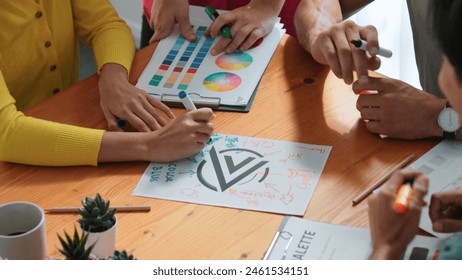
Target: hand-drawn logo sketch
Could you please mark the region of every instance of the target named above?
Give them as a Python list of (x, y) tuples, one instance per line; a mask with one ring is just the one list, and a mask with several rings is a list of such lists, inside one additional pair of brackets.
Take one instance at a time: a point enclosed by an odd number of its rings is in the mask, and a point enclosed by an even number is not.
[[(197, 175), (200, 182), (206, 187), (214, 191), (220, 192), (218, 191), (224, 192), (229, 188), (239, 183), (246, 183), (257, 180), (260, 184), (265, 179), (269, 172), (269, 167), (265, 166), (270, 161), (264, 160), (264, 156), (259, 153), (252, 150), (239, 148), (227, 149), (217, 152), (213, 146), (209, 154), (211, 159), (210, 164), (205, 158), (199, 165), (197, 171)], [(211, 172), (216, 175), (216, 180), (206, 179), (205, 175), (210, 173), (203, 171), (208, 168), (212, 168), (216, 172)]]

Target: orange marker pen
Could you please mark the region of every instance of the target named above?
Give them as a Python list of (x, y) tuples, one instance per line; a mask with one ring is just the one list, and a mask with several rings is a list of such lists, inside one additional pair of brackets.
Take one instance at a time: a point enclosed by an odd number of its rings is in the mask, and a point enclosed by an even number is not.
[(396, 195), (394, 203), (393, 208), (395, 212), (400, 214), (404, 214), (408, 209), (409, 202), (412, 195), (413, 191), (412, 187), (414, 182), (414, 179), (408, 179), (404, 181), (404, 182), (400, 187)]

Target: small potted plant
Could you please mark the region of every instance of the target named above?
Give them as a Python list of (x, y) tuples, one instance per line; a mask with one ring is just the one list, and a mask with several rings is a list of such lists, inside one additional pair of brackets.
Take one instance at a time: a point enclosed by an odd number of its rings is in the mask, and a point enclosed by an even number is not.
[(74, 234), (72, 238), (64, 231), (65, 239), (58, 234), (58, 238), (61, 244), (62, 248), (58, 251), (63, 254), (66, 260), (91, 260), (91, 253), (93, 249), (95, 244), (89, 246), (85, 246), (88, 240), (88, 233), (83, 232), (81, 237), (76, 228), (74, 228)]
[(121, 251), (115, 250), (111, 258), (113, 260), (134, 260), (134, 256), (130, 254), (130, 256), (125, 250)]
[(112, 255), (115, 250), (116, 244), (116, 236), (117, 220), (115, 215), (116, 209), (109, 209), (110, 201), (105, 201), (98, 193), (94, 198), (86, 197), (82, 202), (83, 208), (79, 208), (78, 211), (81, 217), (78, 221), (83, 232), (88, 232), (88, 243), (96, 243), (92, 252), (97, 258), (102, 259)]

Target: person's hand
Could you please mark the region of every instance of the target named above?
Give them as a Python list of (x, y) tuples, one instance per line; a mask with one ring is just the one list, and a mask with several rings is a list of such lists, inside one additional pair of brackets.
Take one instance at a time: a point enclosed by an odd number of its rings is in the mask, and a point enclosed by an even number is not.
[[(442, 131), (437, 122), (439, 112), (444, 108), (446, 101), (435, 96), (417, 89), (401, 81), (389, 78), (380, 78), (370, 77), (368, 83), (361, 83), (357, 80), (353, 85), (353, 91), (359, 95), (356, 105), (361, 114), (361, 118), (366, 121), (367, 129), (371, 132), (395, 138), (406, 139), (417, 139), (429, 137), (442, 137)], [(360, 94), (364, 91), (373, 91), (377, 93)]]
[[(397, 259), (401, 258), (408, 244), (414, 237), (417, 234), (421, 210), (424, 205), (424, 197), (428, 190), (428, 178), (419, 171), (400, 170), (394, 173), (392, 177), (387, 181), (378, 194), (374, 194), (369, 200), (369, 217), (373, 247), (373, 251), (370, 257), (372, 259)], [(393, 204), (397, 190), (403, 183), (405, 179), (411, 179), (415, 179), (413, 186), (413, 193), (409, 203), (407, 212), (400, 214), (395, 213), (393, 209)]]
[(130, 84), (127, 78), (127, 71), (123, 66), (116, 64), (105, 64), (102, 68), (98, 84), (100, 95), (100, 104), (107, 121), (109, 130), (118, 131), (123, 130), (117, 126), (117, 118), (125, 119), (132, 127), (139, 131), (145, 132), (156, 130), (167, 124), (167, 120), (162, 116), (161, 112), (165, 113), (171, 119), (176, 117), (167, 106), (160, 101), (150, 95), (146, 92)]
[[(309, 46), (304, 46), (312, 55), (315, 60), (322, 64), (328, 65), (336, 76), (342, 79), (348, 84), (353, 83), (353, 71), (356, 71), (359, 81), (364, 82), (369, 82), (368, 70), (375, 70), (379, 68), (381, 62), (377, 55), (379, 47), (377, 29), (373, 26), (360, 26), (350, 20), (346, 20), (336, 24), (325, 30), (318, 32), (314, 30), (310, 32)], [(350, 41), (356, 39), (362, 39), (367, 41), (367, 52), (355, 47)]]
[(189, 4), (188, 0), (155, 0), (151, 9), (150, 26), (154, 33), (150, 40), (150, 43), (160, 40), (170, 35), (176, 23), (178, 23), (181, 33), (188, 41), (195, 41), (197, 37), (192, 29), (189, 18)]
[(159, 162), (168, 162), (180, 159), (193, 155), (203, 149), (210, 138), (213, 131), (213, 126), (212, 121), (214, 117), (213, 111), (207, 107), (195, 110), (186, 112), (169, 123), (164, 127), (157, 131), (149, 133), (147, 142), (148, 144), (148, 160)]
[(462, 231), (462, 186), (457, 188), (452, 191), (446, 192), (434, 193), (431, 198), (430, 208), (429, 212), (432, 222), (433, 226), (433, 230), (437, 232), (450, 233)]
[(207, 36), (216, 37), (220, 35), (220, 29), (226, 24), (230, 26), (232, 36), (232, 40), (223, 36), (215, 45), (210, 52), (212, 55), (216, 55), (224, 51), (228, 53), (231, 53), (237, 50), (242, 51), (248, 50), (256, 41), (269, 33), (272, 29), (275, 23), (284, 1), (278, 0), (255, 0), (247, 5), (222, 14), (211, 24), (204, 34)]

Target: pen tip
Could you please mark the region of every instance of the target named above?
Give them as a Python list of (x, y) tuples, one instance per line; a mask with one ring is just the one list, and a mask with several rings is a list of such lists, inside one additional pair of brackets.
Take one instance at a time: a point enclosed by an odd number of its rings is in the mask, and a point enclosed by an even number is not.
[(356, 39), (357, 40), (353, 39), (349, 41), (351, 42), (349, 43), (351, 43), (356, 47), (361, 47), (362, 44), (361, 41), (362, 40)]

